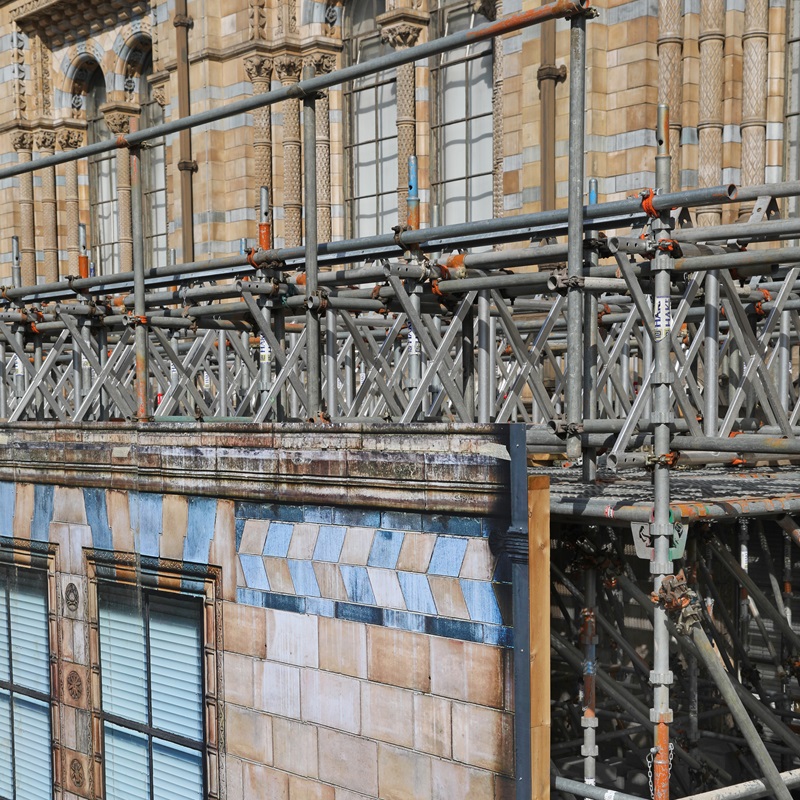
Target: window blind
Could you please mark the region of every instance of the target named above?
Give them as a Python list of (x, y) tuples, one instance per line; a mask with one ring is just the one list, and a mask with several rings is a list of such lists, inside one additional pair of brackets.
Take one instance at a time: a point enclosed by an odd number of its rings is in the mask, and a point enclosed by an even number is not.
[(10, 623), (12, 645), (11, 649), (13, 682), (17, 685), (44, 693), (49, 693), (50, 688), (49, 651), (49, 640), (46, 599), (43, 582), (39, 582), (38, 586), (33, 582), (20, 577), (11, 582), (9, 587)]

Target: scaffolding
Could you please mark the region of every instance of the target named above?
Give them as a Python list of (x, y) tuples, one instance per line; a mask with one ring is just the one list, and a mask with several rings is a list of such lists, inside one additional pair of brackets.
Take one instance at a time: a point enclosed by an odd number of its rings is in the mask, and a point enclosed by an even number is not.
[[(6, 424), (77, 425), (120, 421), (288, 423), (301, 420), (330, 425), (331, 436), (353, 423), (517, 423), (532, 472), (552, 476), (553, 552), (553, 787), (565, 797), (787, 797), (800, 782), (799, 694), (800, 636), (793, 624), (794, 547), (800, 545), (800, 474), (793, 465), (800, 457), (800, 246), (800, 219), (780, 217), (780, 201), (800, 194), (797, 182), (671, 192), (668, 108), (659, 106), (655, 187), (626, 200), (597, 204), (594, 180), (584, 204), (584, 104), (588, 3), (560, 1), (322, 76), (306, 71), (301, 82), (126, 136), (0, 169), (1, 180), (123, 148), (130, 150), (134, 272), (91, 276), (84, 262), (80, 274), (40, 285), (22, 285), (19, 245), (15, 237), (13, 285), (0, 291), (0, 418)], [(318, 91), (559, 17), (571, 21), (568, 208), (420, 230), (415, 159), (409, 165), (408, 225), (370, 238), (317, 242), (315, 115)], [(271, 247), (269, 194), (263, 189), (257, 247), (240, 256), (144, 269), (139, 150), (148, 141), (292, 98), (303, 102), (305, 244), (294, 248)], [(738, 224), (693, 228), (694, 211), (735, 202), (748, 211)], [(517, 797), (530, 796), (518, 757)], [(515, 648), (526, 645), (519, 624)]]

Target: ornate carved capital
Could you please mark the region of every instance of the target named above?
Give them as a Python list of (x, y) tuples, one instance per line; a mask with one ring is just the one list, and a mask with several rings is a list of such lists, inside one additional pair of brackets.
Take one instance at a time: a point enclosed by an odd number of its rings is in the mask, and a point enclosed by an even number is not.
[(252, 83), (261, 82), (267, 82), (271, 80), (273, 68), (273, 59), (260, 55), (256, 55), (245, 58), (244, 65), (245, 71), (249, 79)]
[(422, 27), (418, 25), (408, 22), (399, 22), (401, 23), (386, 26), (381, 29), (381, 40), (396, 49), (403, 50), (415, 45), (419, 37)]
[(71, 129), (66, 129), (58, 132), (57, 137), (58, 144), (61, 150), (72, 150), (83, 146), (84, 140), (84, 136), (83, 131)]
[(33, 146), (33, 136), (31, 132), (27, 131), (19, 131), (12, 134), (12, 145), (16, 151), (31, 151)]
[(54, 132), (45, 130), (46, 131), (38, 131), (35, 136), (35, 141), (37, 150), (42, 151), (54, 151), (55, 148), (56, 136)]
[(111, 132), (117, 135), (124, 135), (130, 133), (130, 116), (121, 112), (113, 111), (105, 114), (104, 117), (106, 124)]
[(164, 108), (167, 104), (166, 91), (166, 84), (160, 84), (152, 87), (152, 96), (156, 103), (157, 102), (160, 107)]
[(286, 55), (275, 59), (274, 64), (275, 69), (281, 82), (291, 83), (292, 82), (297, 82), (300, 78), (302, 67), (302, 62), (300, 58), (293, 56)]
[(473, 10), (476, 14), (480, 14), (490, 21), (495, 21), (497, 18), (497, 0), (475, 0), (473, 4)]
[(303, 60), (304, 66), (313, 66), (315, 70), (316, 75), (328, 74), (334, 70), (336, 65), (336, 59), (335, 55), (328, 53), (315, 52), (305, 56)]

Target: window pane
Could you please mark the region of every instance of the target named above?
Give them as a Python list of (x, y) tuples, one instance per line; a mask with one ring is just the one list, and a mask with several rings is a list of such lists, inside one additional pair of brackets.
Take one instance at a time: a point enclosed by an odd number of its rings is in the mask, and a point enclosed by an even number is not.
[(376, 143), (367, 143), (353, 148), (354, 182), (354, 196), (358, 197), (375, 194), (378, 189), (376, 182), (377, 171), (376, 156)]
[(7, 579), (7, 573), (0, 572), (0, 680), (9, 680), (9, 658), (8, 625), (7, 596), (5, 583)]
[(444, 185), (444, 220), (446, 225), (455, 224), (467, 221), (466, 212), (466, 182), (462, 180), (450, 182)]
[(149, 770), (147, 736), (107, 723), (105, 727), (105, 764), (106, 796), (107, 800), (147, 800), (149, 796)]
[(359, 143), (376, 138), (375, 124), (376, 100), (375, 89), (370, 88), (356, 92), (353, 96), (355, 143)]
[(493, 157), (492, 126), (492, 119), (490, 115), (471, 120), (469, 128), (470, 168), (470, 174), (475, 174), (492, 171)]
[(25, 687), (49, 694), (50, 680), (49, 653), (49, 638), (45, 588), (44, 581), (19, 577), (10, 584), (10, 594), (12, 674), (15, 683)]
[(492, 58), (489, 53), (468, 62), (469, 78), (468, 82), (470, 105), (470, 115), (487, 114), (492, 112)]
[(393, 138), (380, 142), (379, 149), (380, 183), (379, 187), (381, 192), (392, 192), (397, 185), (398, 176), (397, 160), (398, 156), (397, 151), (397, 139)]
[(139, 597), (131, 592), (111, 591), (101, 596), (99, 619), (101, 663), (102, 706), (104, 711), (142, 723), (147, 723), (146, 679), (145, 666), (145, 644), (143, 616)]
[(378, 232), (383, 233), (387, 233), (391, 232), (392, 227), (397, 224), (398, 214), (397, 195), (393, 192), (382, 195), (380, 198), (380, 203), (381, 213)]
[(443, 68), (444, 110), (444, 121), (463, 119), (466, 115), (466, 68), (464, 62)]
[(470, 220), (474, 221), (476, 220), (491, 219), (493, 210), (493, 196), (492, 175), (485, 175), (470, 180)]
[(11, 797), (13, 788), (12, 763), (11, 755), (12, 751), (11, 734), (10, 694), (0, 689), (0, 796)]
[(150, 605), (150, 645), (153, 727), (201, 741), (203, 736), (202, 664), (201, 659), (202, 647), (199, 608), (197, 604), (173, 602), (153, 599)]
[(377, 133), (378, 137), (383, 138), (396, 135), (396, 84), (393, 80), (392, 82), (377, 87), (378, 115), (378, 129)]
[(52, 793), (51, 762), (50, 704), (15, 694), (13, 701), (14, 729), (14, 760), (16, 768), (16, 797), (20, 800), (50, 800)]
[(443, 129), (443, 178), (447, 180), (465, 176), (467, 172), (467, 151), (466, 142), (467, 124), (462, 122), (446, 125)]
[(361, 237), (374, 235), (376, 232), (376, 216), (377, 210), (375, 197), (366, 197), (355, 202), (355, 235)]
[(183, 800), (190, 800), (203, 798), (203, 782), (202, 753), (153, 739), (153, 778), (154, 800), (173, 800), (179, 797)]

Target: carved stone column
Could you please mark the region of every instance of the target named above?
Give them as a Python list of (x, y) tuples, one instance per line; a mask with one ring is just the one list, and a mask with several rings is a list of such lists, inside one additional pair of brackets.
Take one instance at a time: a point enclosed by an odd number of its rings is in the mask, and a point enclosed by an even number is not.
[(659, 25), (658, 46), (659, 68), (659, 102), (669, 105), (670, 115), (669, 119), (671, 170), (671, 187), (673, 191), (681, 190), (681, 167), (680, 152), (682, 89), (682, 55), (683, 47), (682, 24), (682, 0), (659, 0)]
[[(416, 153), (416, 129), (415, 98), (416, 94), (415, 63), (410, 63), (397, 67), (397, 120), (398, 142), (398, 222), (402, 227), (407, 222), (408, 171), (408, 158)], [(396, 13), (390, 12), (378, 20), (381, 25), (381, 39), (397, 50), (402, 50), (415, 45), (423, 28), (421, 24), (404, 19), (396, 22)]]
[[(55, 176), (55, 168), (51, 166), (40, 170), (41, 178), (41, 195), (43, 246), (44, 258), (43, 273), (45, 282), (49, 283), (58, 281), (58, 239)], [(55, 132), (47, 130), (36, 132), (35, 139), (36, 148), (42, 157), (53, 155), (55, 151)]]
[(744, 186), (762, 184), (765, 180), (767, 62), (768, 32), (768, 0), (749, 0), (745, 5), (745, 28), (743, 36), (743, 80), (741, 133), (742, 141), (742, 168), (741, 181)]
[[(119, 251), (120, 255), (120, 272), (129, 272), (133, 271), (133, 243), (132, 222), (130, 154), (127, 147), (119, 147), (116, 152), (117, 206)], [(104, 114), (105, 122), (111, 133), (118, 136), (130, 133), (130, 115), (117, 111), (110, 111)]]
[[(260, 203), (260, 187), (268, 187), (271, 205), (273, 201), (271, 113), (269, 106), (259, 108), (253, 112), (254, 120), (254, 136), (255, 190), (254, 206), (258, 223), (265, 222), (259, 217)], [(246, 73), (253, 85), (253, 94), (261, 94), (269, 92), (273, 67), (272, 59), (259, 55), (255, 55), (245, 59), (244, 65)]]
[[(33, 185), (33, 174), (29, 172), (19, 176), (20, 196), (20, 255), (21, 279), (24, 287), (36, 284), (34, 196)], [(18, 131), (12, 135), (12, 143), (18, 154), (18, 162), (27, 163), (32, 161), (33, 137), (32, 132), (24, 131)]]
[[(80, 253), (79, 230), (80, 217), (79, 212), (78, 171), (78, 162), (73, 160), (65, 164), (65, 194), (66, 216), (66, 240), (68, 257), (67, 266), (67, 275), (79, 275), (79, 257)], [(83, 145), (84, 136), (82, 131), (71, 129), (59, 131), (57, 138), (60, 149), (66, 151), (77, 149)]]
[[(503, 164), (504, 160), (504, 142), (503, 131), (504, 127), (503, 92), (504, 66), (504, 50), (502, 37), (496, 37), (492, 40), (493, 56), (492, 122), (493, 164), (493, 216), (499, 218), (503, 216), (504, 206)], [(498, 15), (502, 14), (502, 0), (487, 0), (480, 5), (482, 15), (491, 21), (496, 20)]]
[[(284, 156), (283, 197), (285, 236), (285, 246), (300, 246), (302, 239), (302, 178), (300, 124), (300, 99), (291, 97), (283, 102), (283, 152)], [(287, 86), (299, 82), (302, 66), (301, 58), (289, 55), (275, 58), (274, 65), (282, 85)]]
[[(318, 241), (323, 242), (331, 241), (332, 236), (331, 211), (331, 160), (329, 92), (325, 89), (318, 97), (316, 108), (317, 135), (316, 141), (317, 196), (318, 230)], [(329, 74), (335, 67), (336, 60), (334, 55), (329, 53), (315, 53), (306, 57), (305, 62), (314, 66), (316, 75)]]
[[(722, 114), (723, 60), (724, 32), (724, 0), (703, 0), (701, 6), (699, 43), (700, 47), (700, 100), (698, 132), (699, 136), (699, 162), (698, 167), (700, 188), (718, 185), (721, 179), (723, 121)], [(709, 206), (696, 213), (699, 226), (715, 225), (721, 223), (721, 206)]]

